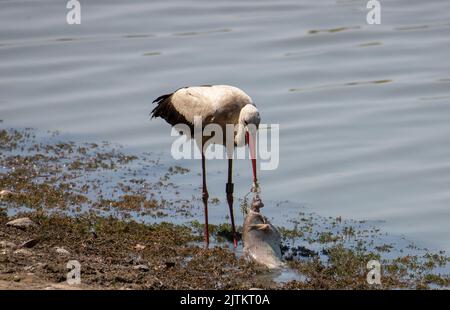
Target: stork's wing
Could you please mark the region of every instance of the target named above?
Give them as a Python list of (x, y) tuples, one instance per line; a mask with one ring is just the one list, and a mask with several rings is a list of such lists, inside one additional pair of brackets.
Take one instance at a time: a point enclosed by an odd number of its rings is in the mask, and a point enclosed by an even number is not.
[(153, 103), (157, 103), (157, 106), (152, 110), (151, 114), (152, 118), (156, 117), (160, 117), (173, 126), (181, 123), (186, 124), (190, 124), (187, 120), (180, 112), (176, 110), (175, 106), (173, 104), (172, 100), (174, 93), (166, 94), (159, 97), (154, 100)]
[(167, 121), (172, 126), (179, 123), (194, 125), (194, 120), (197, 115), (204, 124), (214, 120), (214, 118), (223, 111), (230, 111), (235, 110), (238, 114), (241, 108), (247, 104), (252, 102), (250, 97), (241, 90), (235, 87), (224, 85), (209, 86), (187, 87), (179, 89), (173, 93), (161, 96), (154, 101), (158, 104), (152, 112), (152, 117), (161, 117)]

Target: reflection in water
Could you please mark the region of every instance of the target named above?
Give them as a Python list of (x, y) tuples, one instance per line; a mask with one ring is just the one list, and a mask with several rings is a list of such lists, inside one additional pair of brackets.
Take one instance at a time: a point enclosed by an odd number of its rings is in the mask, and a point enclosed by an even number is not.
[(450, 98), (450, 96), (434, 96), (430, 97), (420, 97), (419, 100), (427, 101), (444, 100), (449, 100)]
[(124, 35), (123, 38), (146, 38), (156, 36), (153, 34), (126, 34), (128, 35)]
[(311, 91), (323, 89), (338, 88), (342, 86), (355, 86), (359, 85), (380, 84), (389, 83), (393, 81), (389, 79), (381, 79), (383, 80), (365, 81), (349, 82), (341, 84), (325, 85), (318, 86), (307, 88), (292, 88), (288, 91), (292, 92), (296, 92)]
[(233, 31), (231, 29), (227, 28), (223, 29), (221, 29), (205, 31), (201, 31), (183, 32), (175, 33), (172, 35), (177, 36), (193, 36), (209, 34), (218, 33), (229, 32)]
[(317, 29), (309, 30), (308, 32), (309, 34), (328, 33), (334, 33), (351, 30), (360, 29), (362, 28), (359, 26), (354, 26), (352, 27), (342, 27), (326, 29)]
[(441, 78), (443, 79), (438, 79), (439, 82), (450, 82), (450, 78)]
[(78, 40), (75, 38), (58, 38), (53, 41), (61, 42), (72, 41)]
[(412, 31), (417, 30), (428, 29), (429, 27), (429, 25), (419, 25), (415, 26), (411, 26), (397, 27), (393, 28), (398, 31)]
[(147, 52), (142, 55), (144, 56), (154, 56), (161, 55), (161, 53), (159, 52)]
[(382, 45), (382, 43), (380, 42), (366, 42), (368, 43), (359, 44), (360, 48), (361, 47), (377, 46)]

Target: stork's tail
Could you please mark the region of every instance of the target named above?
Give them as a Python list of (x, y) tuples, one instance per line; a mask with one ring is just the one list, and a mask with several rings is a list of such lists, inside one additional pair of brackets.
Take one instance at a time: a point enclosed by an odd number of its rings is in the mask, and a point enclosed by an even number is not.
[(172, 102), (172, 97), (174, 93), (171, 93), (160, 96), (153, 101), (153, 103), (157, 103), (157, 106), (152, 110), (151, 114), (151, 118), (160, 117), (164, 119), (168, 123), (173, 126), (180, 123), (185, 124), (189, 124), (186, 119), (174, 106)]
[(157, 106), (152, 110), (151, 114), (151, 118), (159, 117), (163, 117), (164, 113), (169, 107), (170, 104), (171, 106), (170, 97), (172, 96), (172, 92), (171, 94), (167, 94), (160, 96), (153, 101), (153, 103), (157, 103)]

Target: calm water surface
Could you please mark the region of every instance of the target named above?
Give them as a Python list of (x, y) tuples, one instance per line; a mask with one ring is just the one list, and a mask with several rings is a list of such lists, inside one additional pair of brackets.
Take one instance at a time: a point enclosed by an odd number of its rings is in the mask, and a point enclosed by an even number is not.
[[(382, 227), (391, 233), (405, 236), (427, 247), (450, 250), (450, 1), (382, 1), (382, 24), (374, 26), (366, 23), (366, 0), (296, 1), (291, 0), (241, 1), (82, 1), (82, 24), (70, 26), (65, 22), (65, 1), (16, 1), (0, 0), (0, 117), (3, 127), (30, 127), (61, 131), (87, 141), (106, 140), (123, 144), (132, 152), (158, 151), (170, 163), (170, 127), (161, 120), (148, 120), (153, 98), (182, 86), (201, 84), (231, 84), (241, 87), (253, 97), (263, 117), (263, 123), (280, 123), (280, 164), (277, 170), (260, 172), (263, 197), (269, 201), (291, 200), (325, 216), (342, 216), (347, 218), (383, 221)], [(225, 161), (209, 161), (210, 195), (225, 198)], [(238, 161), (236, 165), (236, 196), (241, 197), (249, 190), (251, 174), (249, 161)], [(183, 176), (185, 184), (200, 185), (199, 162), (185, 160), (175, 163), (192, 169), (193, 173)], [(214, 208), (213, 221), (223, 221), (227, 208)], [(264, 210), (273, 217), (275, 223), (282, 221), (269, 203)]]

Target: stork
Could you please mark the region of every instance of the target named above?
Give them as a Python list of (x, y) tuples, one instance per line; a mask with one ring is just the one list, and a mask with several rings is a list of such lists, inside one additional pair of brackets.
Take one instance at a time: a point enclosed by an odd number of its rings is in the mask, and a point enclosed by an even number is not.
[[(232, 148), (248, 144), (252, 163), (253, 179), (255, 185), (257, 181), (255, 147), (256, 131), (260, 123), (260, 115), (251, 98), (243, 91), (236, 87), (225, 85), (202, 85), (204, 86), (187, 87), (181, 88), (172, 93), (160, 96), (152, 102), (158, 104), (151, 112), (152, 118), (160, 117), (175, 128), (179, 124), (186, 124), (192, 131), (196, 125), (194, 123), (200, 119), (203, 128), (209, 124), (216, 124), (220, 126), (225, 134), (222, 144), (226, 146), (226, 141), (233, 141)], [(205, 137), (202, 133), (202, 138), (199, 147), (201, 152), (202, 168), (202, 199), (204, 207), (205, 225), (204, 231), (206, 248), (209, 244), (208, 215), (208, 193), (206, 181), (205, 151), (208, 141), (212, 137)], [(237, 247), (237, 238), (233, 210), (233, 195), (234, 185), (232, 181), (233, 159), (228, 151), (228, 177), (226, 185), (226, 195), (231, 219), (234, 247)], [(233, 137), (229, 137), (226, 128), (227, 123), (234, 126), (238, 129), (233, 131)]]

